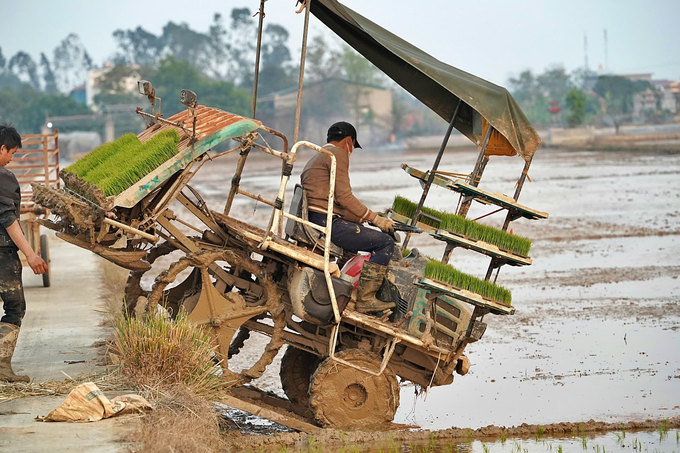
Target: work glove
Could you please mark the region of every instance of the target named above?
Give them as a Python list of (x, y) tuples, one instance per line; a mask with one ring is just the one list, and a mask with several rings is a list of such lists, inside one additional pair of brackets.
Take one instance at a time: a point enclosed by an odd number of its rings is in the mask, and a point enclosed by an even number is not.
[(384, 232), (389, 234), (393, 234), (395, 230), (394, 229), (394, 222), (389, 218), (376, 215), (374, 219), (373, 219), (371, 223), (382, 230)]

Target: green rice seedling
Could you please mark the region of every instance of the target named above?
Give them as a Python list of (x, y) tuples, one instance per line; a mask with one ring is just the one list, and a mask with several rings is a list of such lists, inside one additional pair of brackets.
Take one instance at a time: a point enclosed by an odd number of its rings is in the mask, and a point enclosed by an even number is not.
[(507, 305), (511, 305), (511, 295), (510, 291), (503, 287), (488, 281), (482, 280), (460, 271), (449, 265), (431, 259), (425, 266), (424, 273), (424, 277), (430, 278), (455, 287), (459, 288), (481, 295), (481, 296)]
[(587, 438), (584, 436), (581, 437), (582, 445), (583, 449), (586, 450), (587, 450)]
[(563, 453), (563, 449), (562, 445), (559, 445), (557, 449), (557, 453)]
[(96, 148), (82, 157), (72, 164), (65, 168), (65, 171), (76, 175), (82, 178), (86, 176), (88, 173), (120, 151), (128, 148), (141, 145), (141, 143), (135, 134), (129, 133), (122, 136), (116, 140), (102, 145)]
[(99, 186), (106, 196), (118, 195), (133, 185), (179, 152), (176, 145), (179, 140), (179, 134), (174, 130), (170, 130), (159, 133), (146, 142), (137, 147), (130, 147), (116, 154), (100, 165), (86, 176), (85, 180)]
[(490, 450), (489, 446), (483, 443), (482, 442), (482, 446), (484, 453), (489, 453), (490, 451)]
[[(444, 211), (440, 211), (427, 207), (423, 207), (422, 212), (439, 219), (438, 221), (423, 216), (419, 221), (427, 225), (459, 234), (468, 238), (485, 242), (495, 245), (501, 249), (515, 253), (523, 256), (527, 256), (530, 250), (532, 244), (530, 239), (517, 235), (511, 234), (496, 228), (476, 222), (454, 214)], [(401, 196), (396, 196), (393, 202), (392, 209), (396, 212), (410, 218), (415, 214), (417, 204)]]
[(507, 434), (506, 432), (502, 432), (500, 436), (500, 440), (502, 445), (504, 445), (507, 439)]

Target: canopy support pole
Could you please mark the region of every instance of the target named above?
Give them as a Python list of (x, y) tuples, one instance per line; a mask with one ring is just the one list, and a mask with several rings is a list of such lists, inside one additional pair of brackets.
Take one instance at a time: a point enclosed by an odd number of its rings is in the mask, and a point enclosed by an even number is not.
[[(515, 201), (518, 201), (519, 196), (523, 186), (528, 174), (529, 167), (531, 162), (527, 161), (520, 177), (518, 180), (516, 189), (513, 197)], [(495, 277), (494, 282), (497, 278), (500, 270), (500, 265), (496, 266), (494, 260), (492, 259), (486, 273), (485, 280), (489, 280), (492, 274), (494, 268), (499, 267)], [(513, 211), (509, 210), (506, 216), (502, 229), (503, 231), (507, 231), (509, 224), (513, 220)]]
[[(264, 9), (264, 4), (266, 0), (260, 0), (258, 34), (256, 52), (256, 57), (253, 86), (253, 93), (251, 109), (251, 116), (254, 120), (256, 114), (257, 94), (258, 86), (262, 36), (263, 31)], [(243, 170), (251, 148), (249, 147), (241, 150), (234, 175), (232, 178), (230, 191), (223, 212), (225, 216), (228, 216), (235, 197), (239, 192), (240, 181)]]
[[(415, 226), (417, 222), (435, 176), (435, 171), (437, 170), (442, 158), (445, 149), (447, 145), (454, 126), (455, 121), (458, 115), (462, 101), (459, 99), (446, 132), (434, 163), (424, 187), (419, 203), (411, 220), (411, 224)], [(403, 244), (403, 248), (406, 248), (410, 239), (411, 233), (407, 233), (406, 237)]]
[(311, 8), (311, 0), (304, 0), (305, 4), (305, 15), (303, 32), (301, 53), (300, 62), (300, 67), (298, 87), (296, 111), (295, 116), (295, 123), (293, 143), (297, 143), (299, 134), (301, 110), (301, 102), (303, 85), (305, 64), (306, 56), (308, 31), (310, 10)]
[[(486, 134), (484, 138), (480, 153), (471, 176), (470, 185), (477, 187), (479, 183), (488, 159), (485, 155), (492, 131), (495, 129), (489, 124)], [(457, 214), (466, 217), (473, 199), (472, 197), (465, 197), (469, 199), (463, 201)]]
[(265, 0), (260, 0), (260, 7), (258, 12), (259, 18), (258, 35), (257, 40), (256, 57), (254, 77), (253, 90), (252, 104), (251, 109), (251, 117), (255, 119), (257, 98), (260, 62), (261, 52), (261, 48), (263, 29), (263, 22), (265, 14), (264, 10)]

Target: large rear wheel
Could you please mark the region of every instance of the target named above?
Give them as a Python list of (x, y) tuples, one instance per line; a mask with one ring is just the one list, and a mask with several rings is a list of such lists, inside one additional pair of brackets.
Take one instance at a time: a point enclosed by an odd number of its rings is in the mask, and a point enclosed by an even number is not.
[[(310, 405), (315, 418), (322, 426), (343, 429), (378, 427), (392, 421), (399, 405), (399, 386), (394, 373), (388, 365), (381, 375), (377, 376), (350, 367), (328, 358), (318, 367), (311, 380), (310, 389)], [(358, 349), (350, 349), (336, 353), (337, 357), (350, 363), (371, 370), (378, 370), (382, 359), (376, 354)]]
[(310, 398), (309, 395), (309, 387), (312, 375), (322, 360), (321, 358), (313, 354), (291, 346), (288, 346), (281, 360), (280, 377), (283, 390), (290, 401), (295, 405), (305, 409), (309, 407)]

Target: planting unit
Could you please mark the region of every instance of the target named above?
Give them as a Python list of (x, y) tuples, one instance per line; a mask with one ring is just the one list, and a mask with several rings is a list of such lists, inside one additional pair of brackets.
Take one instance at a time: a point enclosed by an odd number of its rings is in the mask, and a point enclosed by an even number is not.
[[(509, 293), (490, 282), (491, 271), (503, 265), (524, 266), (532, 259), (489, 242), (504, 234), (474, 239), (441, 227), (456, 224), (477, 226), (463, 221), (472, 200), (495, 204), (507, 211), (503, 232), (516, 217), (544, 218), (548, 215), (519, 205), (517, 199), (540, 139), (505, 89), (442, 63), (334, 0), (303, 1), (306, 28), (311, 13), (450, 124), (432, 169), (427, 173), (403, 167), (425, 183), (422, 197), (410, 218), (391, 211), (394, 220), (419, 227), (447, 245), (440, 265), (414, 251), (404, 257), (398, 247), (377, 298), (397, 304), (395, 309), (373, 317), (355, 311), (351, 298), (363, 259), (332, 244), (332, 212), (327, 212), (327, 227), (309, 222), (304, 188), (297, 186), (286, 210), (286, 189), (301, 146), (331, 157), (328, 206), (334, 205), (336, 166), (334, 155), (318, 145), (297, 139), (297, 125), (292, 148), (284, 135), (255, 120), (197, 104), (195, 94), (183, 89), (181, 99), (188, 109), (166, 119), (155, 108), (157, 99), (150, 82), (140, 81), (140, 90), (152, 103), (152, 113), (137, 110), (149, 125), (143, 133), (95, 152), (62, 173), (63, 189), (34, 184), (34, 201), (53, 210), (57, 217), (39, 220), (41, 224), (57, 231), (57, 236), (130, 270), (124, 301), (125, 314), (134, 317), (138, 304), (155, 311), (160, 304), (174, 317), (182, 309), (195, 324), (209, 327), (222, 368), (225, 387), (232, 387), (223, 399), (228, 404), (307, 432), (322, 426), (365, 428), (391, 422), (399, 404), (399, 377), (424, 388), (452, 384), (455, 374), (466, 375), (470, 364), (464, 352), (467, 345), (483, 337), (485, 314), (513, 314)], [(205, 163), (235, 152), (239, 154), (223, 208), (210, 207), (190, 182)], [(476, 143), (483, 139), (479, 160), (467, 182), (445, 177), (436, 171), (453, 127)], [(490, 154), (519, 155), (527, 161), (513, 198), (476, 188)], [(275, 197), (258, 196), (242, 187), (241, 179), (251, 152), (262, 152), (283, 162), (280, 183)], [(448, 218), (440, 225), (421, 210), (432, 183), (465, 194), (456, 219)], [(453, 247), (461, 247), (491, 256), (489, 271), (482, 281), (453, 270), (446, 265)], [(279, 373), (287, 401), (246, 385), (261, 376), (283, 345), (287, 345)], [(250, 225), (234, 217), (232, 206), (236, 196), (245, 196), (272, 209), (266, 229)], [(244, 370), (231, 369), (230, 359), (241, 352), (252, 332), (271, 338), (259, 357)], [(152, 288), (141, 287), (142, 278), (160, 257), (175, 252), (180, 256), (155, 278)], [(170, 150), (151, 157), (156, 147), (144, 146), (162, 135), (177, 135)], [(234, 148), (217, 151), (213, 148), (229, 139), (238, 143)], [(265, 1), (261, 1), (259, 15), (261, 32)], [(95, 170), (107, 177), (94, 178)], [(255, 88), (252, 111), (257, 106)]]

